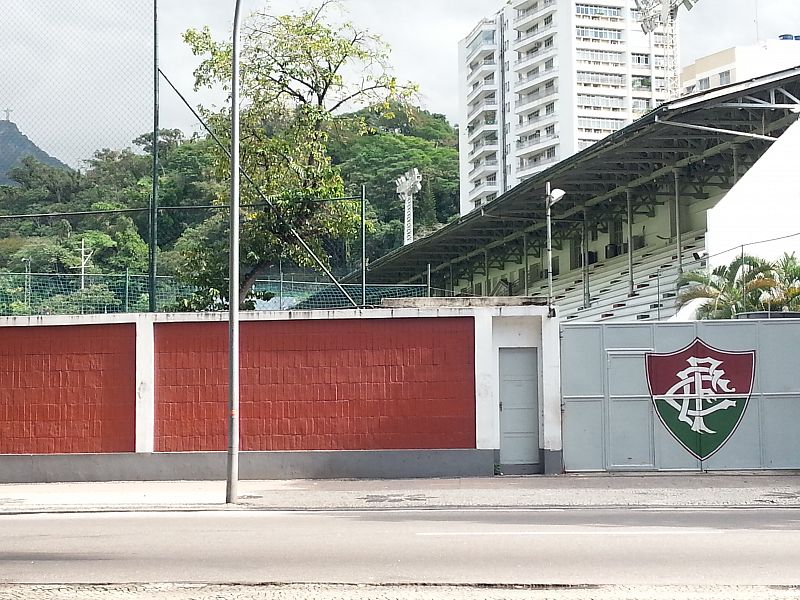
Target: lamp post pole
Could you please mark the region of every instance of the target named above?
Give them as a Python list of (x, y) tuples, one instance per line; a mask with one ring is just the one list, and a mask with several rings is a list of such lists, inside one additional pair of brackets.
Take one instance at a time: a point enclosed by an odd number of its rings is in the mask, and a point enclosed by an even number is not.
[(552, 234), (551, 211), (552, 207), (551, 186), (550, 182), (546, 182), (546, 206), (547, 250), (548, 290), (548, 296), (547, 300), (548, 312), (548, 316), (552, 317), (554, 312), (553, 307), (553, 286), (552, 263)]
[(551, 216), (552, 210), (552, 206), (562, 199), (565, 193), (562, 189), (551, 189), (551, 185), (548, 181), (546, 184), (546, 199), (545, 197), (546, 211), (547, 241), (547, 250), (548, 292), (548, 317), (555, 317), (555, 310), (553, 304), (553, 276), (552, 272), (553, 268), (552, 243), (552, 220)]
[(226, 503), (231, 504), (237, 501), (239, 449), (239, 289), (239, 269), (240, 265), (239, 246), (239, 225), (240, 201), (239, 178), (239, 68), (240, 7), (241, 0), (236, 0), (232, 44), (231, 131), (231, 179), (229, 265), (229, 407)]

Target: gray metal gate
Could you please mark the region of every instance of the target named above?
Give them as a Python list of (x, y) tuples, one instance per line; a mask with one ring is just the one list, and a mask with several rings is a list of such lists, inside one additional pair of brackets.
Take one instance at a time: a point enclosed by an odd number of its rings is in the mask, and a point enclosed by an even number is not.
[[(800, 469), (800, 351), (800, 320), (779, 319), (756, 321), (705, 321), (686, 323), (564, 324), (562, 332), (562, 384), (564, 460), (566, 471)], [(748, 374), (748, 364), (755, 364)]]

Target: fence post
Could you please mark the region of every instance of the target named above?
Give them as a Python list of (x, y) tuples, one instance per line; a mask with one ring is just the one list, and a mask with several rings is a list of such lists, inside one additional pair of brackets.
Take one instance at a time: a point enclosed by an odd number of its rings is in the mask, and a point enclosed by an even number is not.
[(129, 300), (130, 278), (130, 269), (126, 268), (125, 292), (124, 305), (124, 311), (125, 313), (129, 312)]

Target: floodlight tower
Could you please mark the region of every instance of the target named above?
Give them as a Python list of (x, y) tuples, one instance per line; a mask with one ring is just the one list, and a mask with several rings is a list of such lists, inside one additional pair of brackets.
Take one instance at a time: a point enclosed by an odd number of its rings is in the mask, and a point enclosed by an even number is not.
[(680, 95), (680, 58), (679, 53), (677, 20), (679, 8), (682, 4), (687, 11), (692, 9), (699, 0), (635, 0), (642, 29), (647, 34), (658, 32), (664, 35), (666, 81), (665, 82), (668, 99), (674, 99)]

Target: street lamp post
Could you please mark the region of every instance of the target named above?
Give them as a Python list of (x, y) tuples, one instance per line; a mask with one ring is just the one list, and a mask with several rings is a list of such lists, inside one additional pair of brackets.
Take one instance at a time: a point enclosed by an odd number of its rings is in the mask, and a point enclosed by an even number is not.
[(555, 310), (553, 304), (553, 285), (552, 262), (552, 234), (551, 211), (553, 205), (554, 205), (564, 197), (565, 193), (562, 189), (555, 189), (551, 190), (551, 185), (549, 181), (546, 184), (546, 199), (545, 197), (546, 209), (547, 243), (548, 297), (547, 303), (548, 307), (548, 317), (555, 317)]

